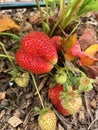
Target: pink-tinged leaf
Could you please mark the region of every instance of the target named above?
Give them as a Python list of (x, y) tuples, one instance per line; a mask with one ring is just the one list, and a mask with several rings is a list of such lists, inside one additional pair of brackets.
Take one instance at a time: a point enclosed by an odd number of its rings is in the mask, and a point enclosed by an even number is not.
[(85, 53), (83, 52), (82, 52), (79, 44), (75, 44), (73, 48), (71, 50), (72, 55), (75, 56), (79, 57)]
[(70, 37), (66, 40), (65, 47), (66, 47), (65, 50), (65, 56), (64, 54), (66, 60), (67, 59), (68, 61), (72, 61), (76, 59), (74, 58), (79, 58), (79, 61), (80, 65), (84, 67), (85, 66), (90, 66), (94, 65), (97, 60), (98, 62), (98, 59), (94, 58), (93, 55), (97, 52), (98, 48), (97, 49), (98, 45), (96, 44), (91, 46), (85, 51), (81, 51), (81, 47), (79, 43), (78, 44), (77, 36), (76, 35), (73, 35), (69, 36)]
[(78, 42), (77, 35), (75, 33), (74, 35), (70, 35), (66, 41), (65, 44), (65, 56), (64, 54), (65, 59), (67, 59), (68, 61), (72, 61), (77, 57), (73, 55), (71, 51), (71, 50), (74, 46), (74, 45), (78, 44)]

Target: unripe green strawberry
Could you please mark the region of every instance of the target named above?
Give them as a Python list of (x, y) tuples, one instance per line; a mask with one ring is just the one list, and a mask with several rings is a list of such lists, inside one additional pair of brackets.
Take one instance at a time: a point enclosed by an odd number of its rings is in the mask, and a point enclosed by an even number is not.
[(44, 112), (39, 115), (38, 120), (38, 124), (41, 129), (42, 130), (56, 130), (56, 122), (57, 122), (55, 113), (51, 110)]
[(63, 94), (61, 98), (62, 98), (62, 106), (71, 114), (75, 114), (80, 108), (82, 104), (82, 101), (81, 96), (75, 91), (74, 90), (64, 93)]
[(79, 91), (82, 92), (90, 91), (93, 87), (92, 83), (94, 83), (94, 80), (89, 78), (85, 76), (83, 77), (81, 77), (80, 80), (78, 87), (79, 85)]
[(19, 76), (15, 78), (15, 83), (20, 87), (26, 87), (28, 85), (29, 81), (29, 73), (28, 72), (24, 72), (24, 73), (17, 75)]
[(56, 83), (61, 85), (65, 83), (67, 79), (67, 74), (61, 69), (59, 72), (58, 70), (56, 76), (55, 74), (55, 79)]

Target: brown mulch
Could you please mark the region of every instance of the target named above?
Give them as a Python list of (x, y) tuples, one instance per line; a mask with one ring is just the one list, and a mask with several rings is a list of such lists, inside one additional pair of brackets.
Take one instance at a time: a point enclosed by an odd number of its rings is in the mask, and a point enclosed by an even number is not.
[[(21, 88), (16, 85), (15, 82), (11, 81), (11, 76), (8, 72), (12, 70), (10, 62), (6, 59), (4, 58), (0, 58), (0, 130), (40, 130), (37, 123), (37, 119), (38, 115), (36, 115), (35, 109), (36, 107), (41, 108), (41, 105), (32, 80), (31, 79), (29, 85), (25, 88)], [(98, 128), (98, 84), (96, 84), (93, 89), (89, 92), (83, 93), (82, 96), (83, 101), (83, 105), (79, 111), (79, 112), (72, 116), (65, 117), (59, 113), (57, 111), (53, 106), (53, 109), (56, 114), (58, 119), (57, 130), (97, 130)], [(2, 10), (0, 13), (0, 17), (2, 17), (2, 15), (6, 15), (11, 17), (13, 19), (21, 26), (21, 30), (17, 31), (18, 30), (13, 29), (9, 32), (16, 34), (20, 36), (24, 35), (35, 30), (41, 30), (40, 21), (39, 17), (40, 17), (39, 13), (36, 8), (27, 9), (23, 8), (25, 9)], [(47, 75), (43, 75), (39, 76), (35, 75), (35, 77), (43, 99), (47, 104), (51, 104), (47, 96), (48, 91), (49, 89), (48, 85), (52, 82), (52, 77), (46, 74)], [(91, 27), (96, 31), (96, 35), (98, 36), (98, 22), (96, 18), (92, 16), (92, 13), (91, 15), (83, 17), (82, 20), (82, 24), (78, 27), (77, 32), (80, 36), (82, 32), (86, 26)], [(0, 41), (2, 41), (6, 46), (7, 51), (10, 51), (13, 46), (16, 46), (16, 43), (11, 37), (7, 36), (0, 36)], [(69, 27), (68, 29), (67, 27), (67, 31), (69, 31), (71, 27)], [(0, 48), (0, 53), (2, 53), (2, 48)], [(16, 123), (15, 120), (16, 120), (18, 121)], [(13, 121), (11, 121), (11, 117), (12, 119)]]

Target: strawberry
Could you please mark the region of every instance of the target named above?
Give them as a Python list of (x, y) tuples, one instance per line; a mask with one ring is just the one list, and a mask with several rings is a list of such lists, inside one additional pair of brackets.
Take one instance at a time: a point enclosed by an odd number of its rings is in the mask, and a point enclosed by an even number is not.
[(43, 33), (39, 31), (35, 31), (37, 32), (30, 33), (22, 39), (21, 46), (25, 51), (26, 52), (28, 53), (28, 51), (30, 55), (37, 55), (41, 57), (45, 60), (51, 62), (49, 63), (54, 63), (54, 65), (56, 61), (57, 63), (57, 55), (55, 47), (52, 45), (49, 37)]
[(21, 49), (19, 49), (16, 54), (16, 61), (19, 65), (25, 69), (26, 69), (36, 74), (42, 74), (50, 71), (53, 67), (54, 66), (50, 63), (43, 60), (42, 58), (38, 57), (33, 57), (26, 53)]
[(16, 55), (16, 61), (19, 65), (25, 69), (26, 69), (36, 74), (41, 74), (46, 73), (52, 70), (52, 69), (57, 62), (58, 61), (58, 57), (57, 52), (55, 48), (51, 43), (51, 41), (49, 37), (43, 33), (38, 31), (36, 32), (30, 33), (22, 39), (20, 48), (17, 50)]
[(78, 85), (79, 87), (78, 88), (80, 92), (85, 92), (90, 91), (93, 87), (92, 83), (94, 83), (94, 80), (87, 77), (88, 76), (82, 76), (84, 77), (80, 77), (79, 80)]
[(82, 105), (82, 100), (80, 96), (76, 91), (72, 90), (67, 92), (66, 92), (62, 94), (61, 99), (62, 101), (62, 105), (70, 114), (74, 114), (79, 110)]
[(14, 80), (16, 84), (20, 87), (26, 87), (29, 83), (29, 73), (27, 72), (25, 72), (21, 74), (20, 72)]
[(51, 110), (41, 113), (39, 117), (38, 118), (38, 124), (41, 129), (42, 130), (56, 130), (56, 122), (57, 122), (55, 113)]
[(56, 73), (55, 78), (56, 83), (59, 84), (64, 84), (66, 82), (67, 78), (67, 74), (63, 69), (59, 69)]
[(63, 86), (61, 85), (57, 85), (55, 86), (49, 90), (49, 91), (48, 95), (51, 101), (55, 107), (61, 114), (66, 115), (64, 116), (70, 115), (68, 111), (62, 106), (60, 96), (62, 92), (64, 92)]
[(54, 46), (56, 48), (57, 52), (60, 52), (62, 50), (62, 46), (63, 40), (60, 36), (55, 36), (51, 38), (51, 42)]

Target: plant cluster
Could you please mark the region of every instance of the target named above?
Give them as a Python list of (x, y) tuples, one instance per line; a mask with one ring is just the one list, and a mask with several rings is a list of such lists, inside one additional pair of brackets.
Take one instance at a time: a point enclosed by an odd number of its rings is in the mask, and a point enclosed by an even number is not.
[[(38, 75), (47, 73), (51, 75), (52, 74), (55, 78), (55, 85), (51, 88), (49, 88), (48, 96), (51, 101), (51, 102), (58, 111), (59, 112), (65, 116), (72, 115), (76, 113), (80, 108), (82, 104), (82, 98), (81, 96), (83, 92), (85, 92), (89, 91), (93, 88), (93, 84), (95, 81), (87, 76), (85, 72), (80, 69), (81, 68), (85, 66), (90, 66), (94, 64), (98, 59), (94, 58), (92, 54), (91, 56), (89, 53), (90, 52), (88, 48), (85, 52), (81, 50), (78, 39), (76, 34), (70, 34), (66, 37), (62, 35), (62, 31), (64, 31), (68, 25), (69, 25), (74, 21), (84, 14), (90, 11), (94, 11), (98, 10), (98, 5), (96, 0), (71, 0), (73, 1), (68, 0), (68, 2), (66, 6), (65, 4), (65, 0), (45, 0), (46, 6), (46, 12), (44, 15), (39, 3), (38, 0), (36, 0), (37, 5), (40, 12), (42, 24), (42, 28), (43, 32), (39, 31), (36, 31), (31, 33), (27, 35), (21, 40), (20, 45), (17, 50), (15, 54), (15, 57), (9, 55), (9, 54), (6, 50), (4, 45), (1, 41), (0, 43), (0, 47), (1, 46), (5, 54), (0, 54), (0, 56), (7, 58), (8, 58), (12, 65), (14, 69), (9, 73), (13, 76), (12, 80), (14, 80), (18, 86), (23, 87), (24, 87), (28, 86), (29, 80), (31, 75), (32, 78), (37, 92), (43, 108), (38, 119), (39, 126), (40, 126), (42, 130), (55, 130), (56, 128), (56, 116), (52, 109), (46, 108), (43, 102), (40, 94), (33, 74), (37, 74)], [(20, 37), (17, 36), (12, 34), (6, 33), (0, 33), (2, 35), (9, 35), (20, 41)], [(57, 16), (56, 16), (54, 12), (55, 8), (57, 8), (58, 6), (59, 12)], [(50, 20), (51, 18), (55, 19), (53, 24), (51, 28)], [(14, 64), (13, 60), (19, 65)], [(53, 36), (58, 33), (58, 36)]]

